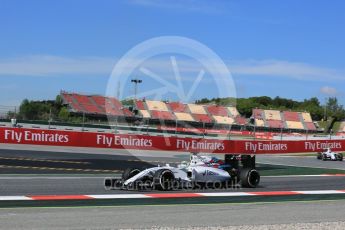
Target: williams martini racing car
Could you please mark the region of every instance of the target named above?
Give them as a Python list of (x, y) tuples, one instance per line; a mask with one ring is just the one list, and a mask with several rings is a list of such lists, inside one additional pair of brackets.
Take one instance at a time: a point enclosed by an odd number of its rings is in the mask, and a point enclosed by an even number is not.
[(243, 168), (240, 172), (236, 167), (232, 167), (216, 157), (204, 156), (200, 156), (193, 154), (190, 159), (190, 162), (182, 162), (177, 167), (173, 167), (168, 164), (164, 166), (158, 166), (141, 170), (137, 168), (129, 168), (124, 171), (121, 178), (105, 178), (105, 185), (106, 189), (141, 190), (168, 190), (188, 188), (194, 189), (199, 188), (208, 188), (212, 186), (212, 188), (226, 188), (230, 186), (239, 185), (252, 188), (256, 187), (260, 181), (260, 174), (253, 168)]
[(332, 149), (328, 148), (326, 150), (325, 148), (323, 152), (319, 152), (317, 155), (317, 159), (325, 161), (327, 160), (331, 160), (335, 161), (340, 160), (338, 161), (343, 161), (343, 154), (341, 153), (337, 153), (330, 150)]

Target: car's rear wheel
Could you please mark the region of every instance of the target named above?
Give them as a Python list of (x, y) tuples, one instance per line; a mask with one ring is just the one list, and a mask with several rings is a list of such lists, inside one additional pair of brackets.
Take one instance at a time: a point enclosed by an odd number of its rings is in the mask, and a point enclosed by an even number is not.
[(259, 172), (255, 169), (250, 169), (250, 168), (248, 169), (242, 169), (240, 173), (240, 175), (241, 185), (244, 187), (253, 188), (257, 187), (260, 181), (260, 176)]
[(122, 180), (125, 181), (141, 172), (141, 170), (137, 168), (128, 168), (123, 172), (122, 176)]
[(159, 190), (164, 190), (164, 191), (168, 190), (172, 190), (174, 186), (175, 180), (176, 182), (175, 177), (172, 171), (168, 169), (161, 169), (157, 171), (156, 171), (153, 178), (155, 188)]

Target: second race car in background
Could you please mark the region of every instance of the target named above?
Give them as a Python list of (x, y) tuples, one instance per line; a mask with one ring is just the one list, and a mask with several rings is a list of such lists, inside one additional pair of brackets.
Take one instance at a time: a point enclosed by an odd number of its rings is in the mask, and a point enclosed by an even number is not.
[(339, 161), (343, 161), (343, 155), (342, 153), (338, 153), (334, 152), (329, 148), (326, 149), (325, 148), (323, 152), (319, 152), (317, 155), (317, 159), (325, 161), (328, 160)]

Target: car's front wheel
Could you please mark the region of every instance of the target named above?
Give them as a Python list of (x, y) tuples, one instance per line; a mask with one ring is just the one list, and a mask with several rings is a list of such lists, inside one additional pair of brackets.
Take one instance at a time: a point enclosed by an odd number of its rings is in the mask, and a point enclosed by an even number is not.
[(320, 153), (317, 153), (317, 159), (320, 160), (322, 159), (322, 153), (318, 152)]
[(168, 190), (172, 190), (174, 186), (175, 180), (176, 182), (175, 177), (172, 171), (168, 169), (161, 169), (157, 171), (156, 171), (153, 178), (154, 185), (156, 189), (160, 190), (164, 190), (164, 191)]
[(137, 168), (128, 168), (123, 172), (122, 176), (122, 180), (125, 181), (131, 178), (141, 172), (141, 170)]
[(325, 161), (327, 160), (327, 158), (325, 154), (322, 154), (322, 160)]

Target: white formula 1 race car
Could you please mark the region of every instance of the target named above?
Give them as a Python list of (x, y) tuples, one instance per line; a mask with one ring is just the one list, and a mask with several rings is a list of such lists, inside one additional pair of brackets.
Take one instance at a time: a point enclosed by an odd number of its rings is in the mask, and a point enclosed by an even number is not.
[(215, 188), (226, 188), (232, 186), (241, 184), (244, 187), (254, 188), (259, 184), (260, 178), (259, 172), (252, 168), (245, 168), (240, 171), (235, 168), (233, 168), (217, 158), (208, 156), (199, 156), (194, 153), (191, 157), (190, 162), (183, 162), (175, 168), (169, 165), (154, 167), (142, 170), (135, 168), (126, 169), (123, 173), (122, 178), (105, 178), (105, 185), (106, 189), (141, 190), (168, 190), (188, 188), (204, 188), (205, 186)]
[(337, 153), (330, 150), (332, 149), (328, 148), (326, 150), (325, 148), (323, 152), (319, 152), (317, 155), (317, 159), (325, 161), (327, 160), (331, 160), (335, 161), (340, 160), (338, 161), (343, 161), (343, 154), (341, 153)]

